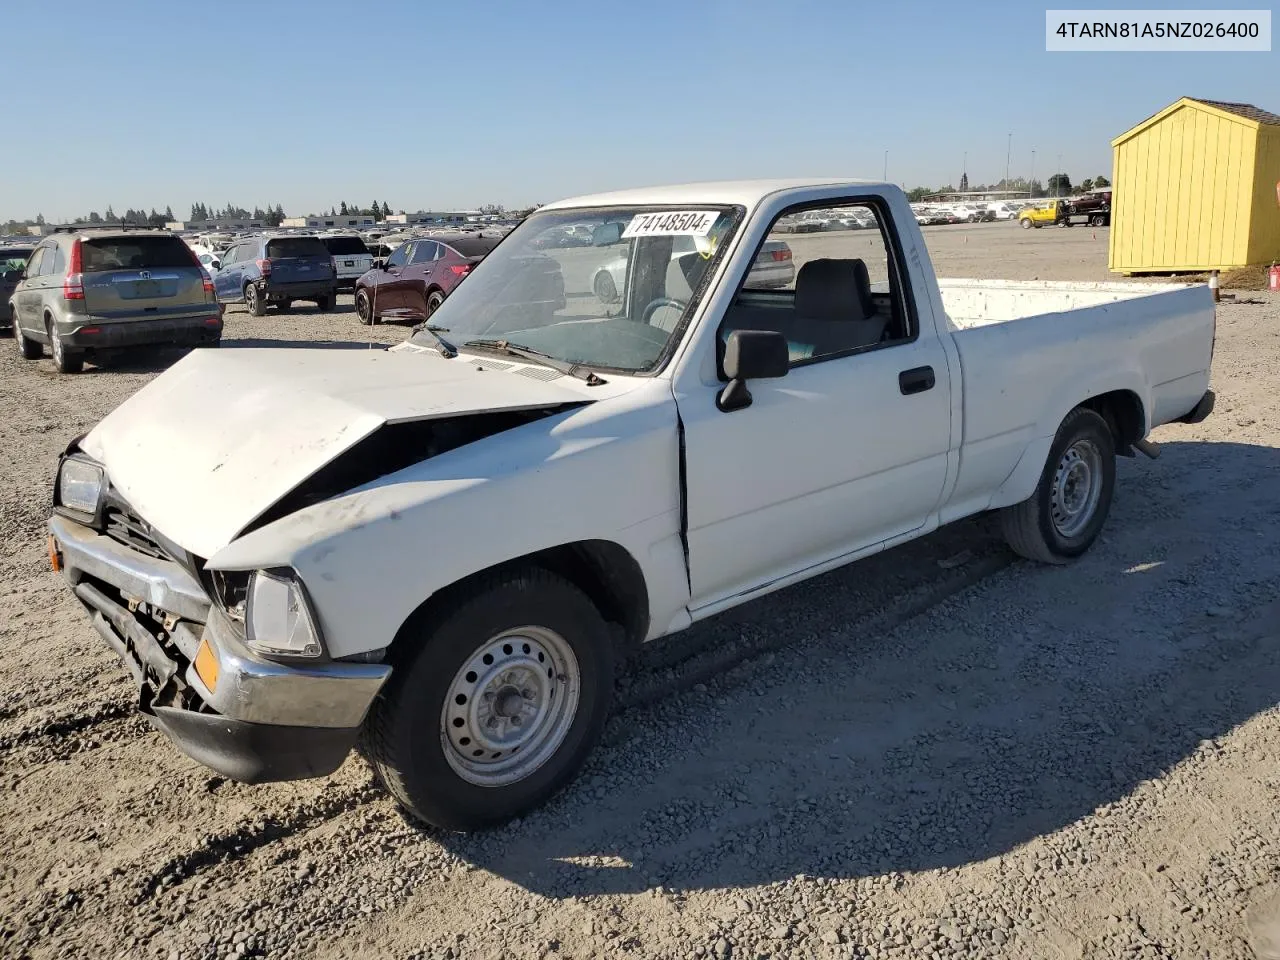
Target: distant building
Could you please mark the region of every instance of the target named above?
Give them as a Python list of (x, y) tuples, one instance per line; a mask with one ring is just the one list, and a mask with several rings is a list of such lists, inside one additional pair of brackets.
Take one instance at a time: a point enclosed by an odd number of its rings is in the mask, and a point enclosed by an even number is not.
[(280, 225), (287, 228), (303, 228), (316, 229), (339, 228), (356, 228), (373, 226), (377, 219), (370, 215), (309, 215), (304, 217), (291, 217), (283, 219)]
[(244, 231), (264, 228), (264, 221), (257, 219), (223, 218), (213, 218), (201, 221), (181, 221), (167, 222), (164, 228), (177, 232)]
[(55, 226), (48, 224), (42, 224), (40, 225), (29, 225), (27, 228), (29, 235), (38, 237), (50, 235), (54, 232)]
[(391, 214), (386, 216), (385, 220), (386, 224), (401, 224), (399, 225), (438, 223), (458, 223), (475, 222), (481, 215), (478, 210), (467, 210), (463, 211), (421, 211), (410, 214)]

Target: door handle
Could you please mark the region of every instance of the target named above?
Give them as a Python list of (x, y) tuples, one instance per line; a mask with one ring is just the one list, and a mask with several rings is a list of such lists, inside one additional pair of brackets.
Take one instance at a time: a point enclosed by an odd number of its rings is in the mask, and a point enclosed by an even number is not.
[(903, 395), (910, 395), (928, 391), (935, 386), (935, 374), (932, 366), (924, 366), (903, 371), (899, 375), (899, 382), (900, 390)]

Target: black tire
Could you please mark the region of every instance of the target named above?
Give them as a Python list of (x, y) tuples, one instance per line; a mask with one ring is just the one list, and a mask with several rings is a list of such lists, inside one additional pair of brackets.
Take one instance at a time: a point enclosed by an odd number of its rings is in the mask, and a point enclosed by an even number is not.
[[(1066, 564), (1086, 552), (1099, 535), (1107, 519), (1114, 494), (1115, 478), (1115, 441), (1107, 422), (1095, 411), (1077, 407), (1064, 420), (1057, 433), (1035, 492), (1026, 500), (1001, 511), (1002, 532), (1010, 547), (1022, 557), (1049, 564)], [(1062, 524), (1055, 517), (1056, 491), (1070, 451), (1077, 450), (1080, 444), (1092, 445), (1098, 457), (1097, 467), (1090, 467), (1091, 482), (1098, 484), (1097, 499), (1080, 520), (1083, 526), (1063, 532)]]
[(1028, 218), (1022, 218), (1020, 222), (1023, 229), (1027, 229), (1031, 228), (1032, 224), (1031, 220)]
[(600, 270), (595, 277), (593, 284), (593, 289), (596, 296), (603, 304), (614, 304), (618, 298), (616, 284), (607, 270)]
[(266, 303), (255, 284), (250, 283), (245, 285), (244, 292), (244, 299), (249, 312), (256, 317), (261, 317), (265, 315), (266, 311)]
[(425, 313), (428, 318), (438, 309), (445, 299), (443, 292), (439, 290), (431, 290), (426, 297), (425, 306)]
[(316, 305), (319, 311), (324, 312), (331, 310), (334, 304), (334, 295), (328, 295), (316, 299)]
[(292, 300), (282, 300), (274, 302), (274, 305), (280, 313), (287, 313), (292, 307)]
[(51, 324), (47, 326), (54, 366), (60, 374), (77, 374), (83, 370), (84, 362), (84, 355), (79, 351), (67, 348)]
[[(535, 566), (486, 576), (421, 619), (400, 642), (411, 644), (372, 706), (365, 722), (362, 749), (390, 792), (414, 817), (447, 830), (468, 830), (495, 825), (524, 814), (545, 802), (575, 776), (603, 732), (613, 692), (613, 654), (608, 629), (597, 608), (581, 590), (561, 577)], [(461, 762), (443, 724), (446, 706), (453, 712), (459, 677), (475, 683), (476, 673), (460, 674), (493, 639), (516, 628), (552, 630), (573, 650), (579, 677), (578, 703), (562, 739), (548, 756), (519, 780), (503, 785), (481, 785), (464, 778), (453, 765)], [(503, 646), (506, 654), (519, 658), (521, 644)], [(478, 709), (458, 707), (460, 714)], [(471, 703), (479, 703), (475, 687)], [(457, 716), (450, 723), (462, 726)]]
[(26, 336), (21, 330), (15, 317), (12, 322), (13, 332), (18, 351), (23, 360), (40, 360), (43, 356), (43, 346), (38, 342)]
[(372, 312), (372, 304), (366, 288), (360, 288), (355, 295), (355, 310), (358, 318), (364, 325), (373, 325), (377, 319)]

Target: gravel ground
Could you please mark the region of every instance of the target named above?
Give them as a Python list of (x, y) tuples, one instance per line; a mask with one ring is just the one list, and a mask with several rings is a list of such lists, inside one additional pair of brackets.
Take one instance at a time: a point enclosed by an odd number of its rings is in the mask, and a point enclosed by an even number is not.
[[(462, 837), (423, 830), (403, 818), (356, 758), (327, 780), (246, 788), (188, 762), (132, 713), (131, 684), (45, 561), (42, 530), (55, 454), (172, 359), (57, 378), (48, 362), (22, 364), (10, 345), (0, 355), (0, 442), (9, 455), (0, 494), (0, 955), (16, 957), (587, 958), (1118, 957), (1249, 958), (1244, 913), (1272, 896), (1280, 879), (1277, 752), (1280, 740), (1280, 296), (1221, 305), (1214, 377), (1220, 408), (1204, 425), (1161, 428), (1162, 458), (1122, 462), (1113, 516), (1101, 543), (1073, 567), (1048, 569), (1013, 559), (983, 517), (772, 596), (643, 651), (619, 681), (620, 706), (583, 778), (544, 809), (502, 830)], [(925, 231), (942, 275), (1105, 279), (1105, 230), (1023, 231), (998, 224)], [(399, 340), (405, 327), (361, 328), (350, 313), (254, 318), (228, 313), (228, 345)]]

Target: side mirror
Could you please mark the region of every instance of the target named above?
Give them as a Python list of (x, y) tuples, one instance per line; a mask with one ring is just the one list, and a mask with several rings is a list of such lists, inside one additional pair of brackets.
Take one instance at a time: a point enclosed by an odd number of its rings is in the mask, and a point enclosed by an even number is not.
[(723, 370), (729, 381), (717, 397), (717, 408), (724, 412), (740, 409), (751, 405), (752, 397), (746, 386), (746, 380), (779, 378), (786, 375), (790, 365), (789, 346), (786, 337), (778, 331), (740, 330), (731, 332), (725, 344)]
[(614, 245), (621, 242), (622, 224), (618, 222), (609, 222), (594, 227), (592, 233), (592, 245), (597, 247)]

